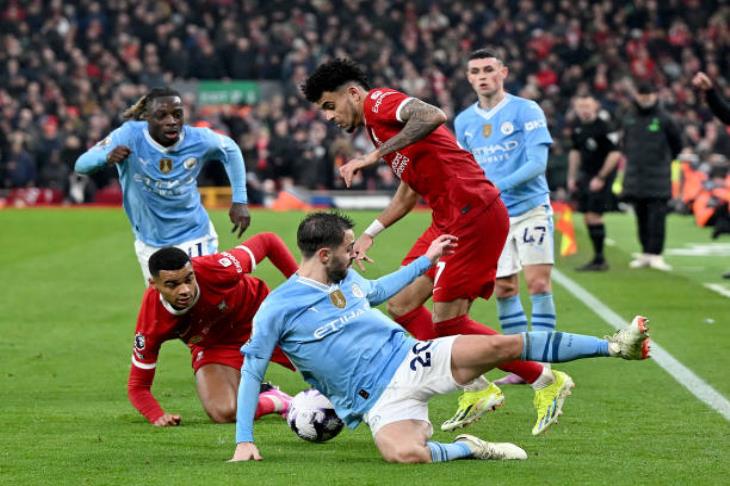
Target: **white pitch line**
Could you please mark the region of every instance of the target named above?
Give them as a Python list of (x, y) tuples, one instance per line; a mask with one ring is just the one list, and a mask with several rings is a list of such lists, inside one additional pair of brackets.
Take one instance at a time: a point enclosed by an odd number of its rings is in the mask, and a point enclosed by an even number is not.
[[(651, 345), (651, 355), (653, 360), (698, 399), (703, 402), (723, 416), (726, 420), (730, 421), (730, 401), (712, 387), (652, 340)], [(618, 330), (626, 326), (627, 322), (602, 302), (574, 281), (555, 268), (554, 267), (552, 273), (553, 279), (581, 301), (597, 315), (614, 328)]]
[(704, 286), (705, 287), (725, 297), (726, 297), (730, 298), (730, 290), (721, 284), (711, 283), (705, 283)]

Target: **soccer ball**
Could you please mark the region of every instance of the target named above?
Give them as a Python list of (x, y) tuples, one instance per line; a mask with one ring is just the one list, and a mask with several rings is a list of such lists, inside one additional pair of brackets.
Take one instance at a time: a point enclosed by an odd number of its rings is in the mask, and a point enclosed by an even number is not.
[(337, 415), (329, 399), (315, 389), (310, 389), (298, 393), (291, 401), (287, 416), (287, 421), (291, 429), (302, 439), (313, 442), (323, 442), (331, 439), (340, 433), (343, 428), (344, 424)]

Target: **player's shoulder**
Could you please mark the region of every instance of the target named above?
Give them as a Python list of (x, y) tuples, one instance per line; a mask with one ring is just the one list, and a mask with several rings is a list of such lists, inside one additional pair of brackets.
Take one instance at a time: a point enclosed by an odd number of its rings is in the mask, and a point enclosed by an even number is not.
[(144, 135), (144, 131), (146, 130), (148, 125), (146, 121), (131, 120), (127, 120), (120, 125), (115, 131), (120, 134), (124, 134), (130, 136), (138, 136), (140, 137)]
[(365, 109), (374, 113), (378, 113), (381, 106), (386, 100), (396, 100), (406, 98), (408, 97), (408, 95), (400, 91), (390, 88), (382, 87), (372, 89), (367, 93), (364, 104)]
[(506, 94), (510, 98), (509, 103), (513, 109), (525, 110), (526, 111), (538, 111), (542, 113), (543, 111), (537, 102), (531, 99), (526, 98), (510, 94)]

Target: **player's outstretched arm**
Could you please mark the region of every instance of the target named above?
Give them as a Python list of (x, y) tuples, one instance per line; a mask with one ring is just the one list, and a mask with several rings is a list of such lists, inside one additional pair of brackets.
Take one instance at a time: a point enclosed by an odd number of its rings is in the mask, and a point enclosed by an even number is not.
[(371, 305), (378, 305), (387, 300), (408, 285), (432, 266), (441, 256), (453, 253), (457, 243), (457, 237), (450, 235), (441, 235), (433, 241), (425, 254), (412, 262), (408, 265), (397, 270), (376, 280), (370, 281), (370, 286), (367, 297)]
[(124, 162), (131, 153), (131, 149), (123, 144), (115, 147), (108, 153), (98, 148), (97, 146), (93, 147), (78, 158), (75, 164), (74, 170), (79, 173), (88, 174), (94, 172), (102, 167), (106, 165), (114, 165)]

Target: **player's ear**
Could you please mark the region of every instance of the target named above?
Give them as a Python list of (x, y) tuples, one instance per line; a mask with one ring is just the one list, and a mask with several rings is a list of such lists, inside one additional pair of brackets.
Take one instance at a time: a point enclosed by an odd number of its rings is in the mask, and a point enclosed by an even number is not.
[(329, 261), (331, 253), (330, 249), (326, 247), (323, 247), (316, 251), (318, 252), (317, 253), (321, 263), (326, 263)]

